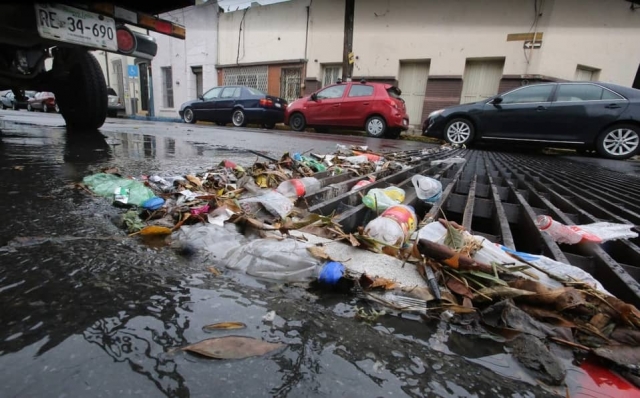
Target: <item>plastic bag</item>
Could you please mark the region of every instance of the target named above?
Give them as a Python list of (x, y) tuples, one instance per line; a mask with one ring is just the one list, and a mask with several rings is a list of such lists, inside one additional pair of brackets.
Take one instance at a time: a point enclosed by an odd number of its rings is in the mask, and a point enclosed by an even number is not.
[(142, 183), (138, 181), (130, 179), (122, 178), (112, 174), (98, 173), (84, 178), (83, 182), (91, 191), (100, 196), (113, 198), (116, 188), (122, 188), (129, 189), (128, 203), (133, 205), (140, 206), (146, 201), (156, 195)]
[(462, 164), (466, 162), (466, 159), (461, 157), (451, 157), (446, 159), (438, 160), (431, 161), (430, 165), (434, 166), (436, 165), (445, 164)]
[(300, 282), (313, 280), (318, 274), (318, 269), (322, 263), (310, 255), (306, 248), (312, 245), (292, 239), (288, 239), (281, 241), (270, 239), (257, 239), (248, 244), (232, 249), (222, 261), (227, 268), (244, 271), (248, 274), (257, 277), (290, 282)]
[(278, 192), (274, 190), (269, 190), (269, 191), (259, 196), (242, 199), (238, 202), (241, 204), (246, 203), (259, 203), (268, 211), (275, 216), (278, 216), (283, 219), (292, 211), (294, 206), (291, 200)]
[(201, 251), (213, 259), (221, 259), (226, 256), (228, 252), (247, 243), (247, 239), (241, 234), (237, 232), (236, 226), (232, 224), (228, 224), (224, 227), (212, 224), (196, 224), (191, 226), (185, 225), (171, 235), (171, 247), (185, 253), (191, 253)]
[(542, 231), (548, 233), (557, 243), (574, 244), (582, 242), (588, 242), (601, 243), (613, 240), (635, 238), (639, 235), (632, 230), (636, 226), (629, 224), (621, 224), (606, 222), (600, 222), (582, 225), (566, 225), (554, 220), (549, 216), (545, 215), (541, 215), (536, 218), (536, 226)]
[(369, 190), (363, 198), (363, 204), (367, 207), (373, 210), (383, 211), (392, 206), (400, 204), (405, 200), (405, 192), (403, 189), (395, 187), (389, 187), (384, 189), (380, 189), (376, 188)]
[[(577, 267), (557, 261), (541, 255), (535, 255), (513, 251), (503, 246), (495, 244), (482, 237), (477, 235), (473, 235), (476, 240), (482, 242), (482, 248), (475, 253), (473, 257), (476, 261), (488, 264), (495, 262), (500, 264), (509, 263), (514, 263), (519, 266), (526, 264), (515, 259), (506, 253), (511, 252), (516, 254), (524, 260), (532, 263), (544, 270), (562, 278), (574, 278), (590, 284), (600, 291), (609, 294), (600, 283), (592, 275)], [(419, 230), (417, 235), (417, 239), (424, 239), (443, 244), (448, 230), (443, 225), (438, 222), (433, 222), (428, 224)], [(564, 286), (559, 282), (551, 278), (546, 273), (539, 271), (531, 267), (528, 271), (537, 275), (541, 283), (551, 288), (555, 288)], [(522, 277), (529, 278), (526, 274), (516, 273)], [(463, 234), (470, 235), (466, 230)]]

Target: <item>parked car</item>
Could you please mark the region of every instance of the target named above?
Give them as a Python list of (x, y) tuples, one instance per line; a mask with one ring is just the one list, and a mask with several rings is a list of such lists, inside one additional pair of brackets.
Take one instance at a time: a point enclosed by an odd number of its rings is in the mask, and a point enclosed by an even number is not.
[(601, 156), (616, 159), (627, 159), (637, 154), (640, 146), (640, 90), (599, 82), (566, 82), (560, 83), (541, 83), (518, 88), (478, 102), (450, 107), (432, 112), (423, 123), (423, 135), (443, 139), (450, 143), (468, 145), (476, 141), (505, 141), (524, 142), (537, 145), (583, 149), (595, 149)]
[(113, 88), (109, 87), (107, 88), (108, 100), (108, 117), (117, 117), (118, 111), (124, 111), (125, 107), (120, 98)]
[(408, 129), (409, 121), (404, 101), (400, 98), (401, 92), (397, 87), (388, 84), (367, 82), (363, 80), (359, 82), (352, 82), (338, 83), (324, 88), (306, 97), (292, 102), (285, 113), (285, 124), (289, 125), (294, 131), (302, 131), (307, 127), (313, 127), (319, 132), (324, 132), (331, 128), (348, 128), (365, 130), (370, 137), (377, 137), (398, 138), (401, 132)]
[(51, 92), (37, 92), (34, 97), (30, 98), (27, 102), (27, 110), (30, 111), (40, 110), (46, 113), (52, 111), (59, 112), (59, 108), (54, 94)]
[(35, 95), (35, 91), (24, 91), (25, 98), (22, 100), (16, 100), (15, 94), (10, 90), (4, 93), (0, 98), (1, 106), (2, 109), (6, 109), (9, 108), (15, 110), (23, 109), (27, 107), (28, 100)]
[(276, 124), (284, 121), (284, 112), (287, 107), (287, 101), (281, 98), (268, 95), (254, 88), (243, 86), (219, 86), (211, 89), (202, 95), (199, 99), (186, 102), (181, 105), (179, 112), (180, 117), (187, 123), (194, 123), (199, 120), (214, 122), (219, 125), (224, 125), (230, 122), (237, 127), (242, 127), (250, 123), (259, 124), (266, 128), (274, 128)]

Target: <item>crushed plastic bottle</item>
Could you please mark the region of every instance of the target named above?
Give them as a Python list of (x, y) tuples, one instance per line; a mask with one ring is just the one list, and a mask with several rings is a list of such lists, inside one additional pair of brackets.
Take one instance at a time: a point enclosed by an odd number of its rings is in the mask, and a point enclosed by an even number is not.
[(366, 195), (363, 198), (363, 204), (367, 207), (373, 210), (383, 211), (392, 206), (400, 204), (405, 200), (405, 192), (403, 189), (396, 187), (389, 187), (384, 189), (375, 188), (368, 191)]
[(366, 180), (362, 180), (357, 183), (351, 188), (350, 192), (356, 191), (357, 190), (361, 188), (369, 185), (374, 182), (374, 179), (368, 179)]
[(364, 163), (369, 162), (369, 160), (367, 156), (363, 155), (359, 155), (357, 156), (352, 156), (346, 157), (342, 160), (344, 161), (353, 164), (360, 164)]
[(552, 219), (550, 216), (544, 215), (540, 215), (536, 217), (535, 224), (540, 230), (549, 234), (553, 240), (559, 243), (572, 244), (578, 244), (583, 238), (581, 234), (565, 225)]
[(389, 246), (402, 246), (409, 238), (416, 228), (417, 224), (417, 217), (414, 210), (411, 206), (401, 205), (395, 205), (387, 209), (378, 217), (367, 224), (365, 228), (365, 234), (379, 242)]
[(442, 195), (442, 186), (441, 182), (433, 178), (416, 174), (412, 178), (412, 182), (416, 192), (417, 197), (424, 202), (429, 203), (434, 203), (440, 199)]
[(247, 203), (259, 203), (270, 213), (283, 219), (293, 210), (293, 204), (290, 198), (289, 198), (275, 190), (268, 190), (268, 191), (258, 196), (256, 196), (239, 200), (240, 205)]
[(312, 194), (320, 190), (322, 186), (320, 181), (315, 178), (311, 177), (305, 177), (300, 179), (293, 179), (283, 182), (278, 186), (277, 191), (286, 197), (291, 198), (298, 198), (303, 196)]

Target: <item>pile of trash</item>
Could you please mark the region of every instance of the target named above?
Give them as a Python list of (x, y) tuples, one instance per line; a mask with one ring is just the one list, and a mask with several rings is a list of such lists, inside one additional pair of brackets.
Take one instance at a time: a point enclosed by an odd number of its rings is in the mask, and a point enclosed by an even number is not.
[[(614, 367), (636, 384), (640, 385), (640, 310), (613, 296), (587, 272), (544, 256), (518, 252), (470, 233), (454, 222), (444, 219), (427, 223), (421, 222), (414, 208), (404, 204), (406, 193), (399, 187), (368, 188), (380, 172), (406, 170), (409, 165), (395, 160), (404, 158), (395, 154), (376, 154), (362, 147), (339, 147), (332, 155), (283, 154), (282, 158), (256, 163), (247, 169), (226, 160), (217, 167), (198, 174), (168, 177), (152, 176), (135, 179), (122, 177), (115, 169), (84, 178), (83, 187), (94, 194), (112, 199), (114, 205), (125, 208), (121, 223), (132, 236), (160, 237), (181, 253), (204, 255), (219, 265), (261, 278), (292, 282), (311, 282), (327, 289), (346, 289), (358, 297), (380, 306), (383, 311), (358, 309), (358, 318), (371, 322), (386, 311), (413, 312), (425, 318), (442, 319), (470, 327), (476, 327), (508, 341), (516, 358), (547, 384), (561, 385), (567, 372), (547, 346), (552, 342), (575, 349), (576, 357), (595, 356)], [(350, 189), (361, 194), (362, 204), (378, 215), (354, 233), (346, 233), (336, 221), (336, 214), (325, 216), (308, 212), (304, 198), (323, 190), (320, 173), (325, 177), (346, 173), (363, 178)], [(631, 226), (613, 224), (570, 227), (544, 216), (535, 221), (538, 228), (562, 243), (575, 244), (637, 237)], [(443, 187), (438, 179), (416, 174), (411, 179), (417, 198), (428, 206), (439, 206)], [(431, 163), (463, 166), (465, 158), (452, 157)]]

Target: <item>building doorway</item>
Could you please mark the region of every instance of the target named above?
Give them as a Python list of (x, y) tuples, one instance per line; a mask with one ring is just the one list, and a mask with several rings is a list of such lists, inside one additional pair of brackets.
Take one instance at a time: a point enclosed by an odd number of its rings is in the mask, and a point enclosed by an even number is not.
[(429, 62), (401, 62), (400, 66), (399, 81), (399, 87), (402, 92), (401, 97), (405, 100), (405, 104), (411, 125), (418, 126), (422, 124), (422, 114), (425, 98), (430, 65)]

